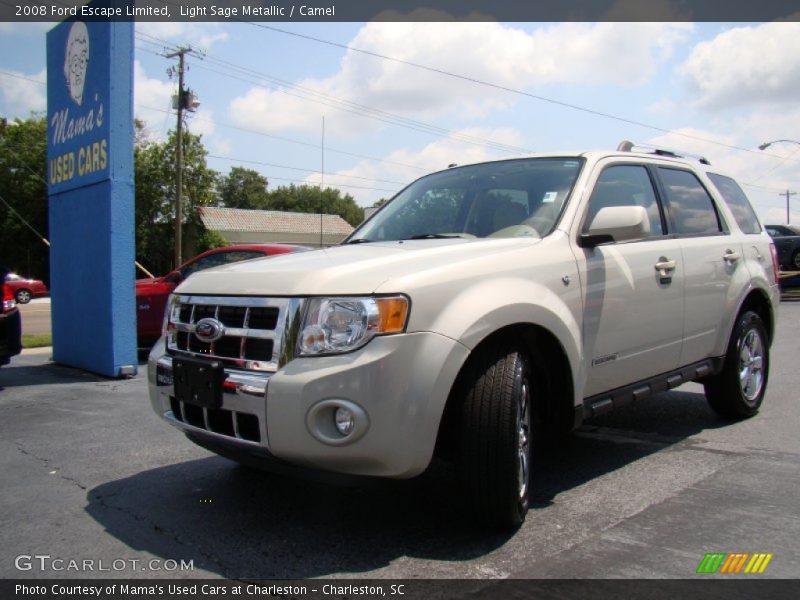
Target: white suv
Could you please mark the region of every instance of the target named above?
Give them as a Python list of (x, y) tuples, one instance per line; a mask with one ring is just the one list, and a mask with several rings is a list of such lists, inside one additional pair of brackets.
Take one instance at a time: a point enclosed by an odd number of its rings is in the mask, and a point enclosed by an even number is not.
[(526, 517), (531, 471), (531, 435), (570, 431), (582, 420), (692, 380), (703, 381), (711, 407), (726, 419), (754, 416), (764, 398), (778, 295), (776, 254), (739, 185), (701, 160), (686, 160), (669, 151), (635, 152), (625, 142), (618, 151), (549, 155), (455, 167), (423, 177), (405, 188), (337, 247), (244, 262), (196, 273), (179, 287), (168, 303), (163, 336), (150, 355), (150, 396), (155, 411), (197, 443), (227, 457), (267, 466), (285, 464), (359, 475), (408, 478), (425, 471), (435, 453), (454, 461), (466, 495), (480, 519), (502, 526), (517, 526)]

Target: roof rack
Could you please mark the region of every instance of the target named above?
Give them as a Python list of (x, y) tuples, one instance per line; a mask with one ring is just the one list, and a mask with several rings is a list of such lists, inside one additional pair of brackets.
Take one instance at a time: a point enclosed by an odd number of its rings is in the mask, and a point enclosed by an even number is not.
[(692, 158), (705, 165), (711, 165), (710, 161), (703, 156), (682, 151), (662, 148), (645, 144), (639, 144), (624, 139), (617, 147), (617, 151), (624, 152), (632, 152), (634, 148), (646, 149), (646, 153), (673, 158)]

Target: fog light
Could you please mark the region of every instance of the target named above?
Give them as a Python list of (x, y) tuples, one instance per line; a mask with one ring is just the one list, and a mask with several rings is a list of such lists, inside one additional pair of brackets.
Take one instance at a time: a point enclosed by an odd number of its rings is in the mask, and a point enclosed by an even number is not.
[(355, 425), (355, 419), (353, 414), (348, 408), (340, 407), (336, 409), (334, 417), (335, 425), (339, 433), (344, 436), (348, 436), (353, 432)]

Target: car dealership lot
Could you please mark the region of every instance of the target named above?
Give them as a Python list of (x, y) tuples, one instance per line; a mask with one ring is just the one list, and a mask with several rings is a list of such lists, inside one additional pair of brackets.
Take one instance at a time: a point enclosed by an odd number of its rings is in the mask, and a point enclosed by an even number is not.
[(18, 305), (22, 319), (22, 330), (23, 334), (47, 334), (51, 333), (51, 298), (39, 298), (31, 300), (28, 304)]
[[(485, 577), (693, 577), (706, 552), (762, 552), (774, 555), (762, 577), (795, 577), (800, 570), (800, 412), (797, 408), (800, 373), (796, 367), (800, 303), (784, 302), (780, 308), (768, 395), (758, 417), (730, 425), (716, 419), (694, 383), (588, 423), (563, 446), (538, 448), (531, 512), (519, 532), (501, 535), (473, 527), (444, 468), (413, 481), (348, 481), (261, 474), (209, 454), (180, 437), (151, 413), (143, 373), (131, 380), (110, 380), (48, 363), (49, 350), (27, 351), (0, 370), (0, 401), (5, 417), (0, 424), (1, 466), (4, 477), (0, 501), (0, 576), (5, 577)], [(180, 569), (181, 560), (192, 561), (194, 571)], [(38, 562), (18, 556), (51, 556)]]

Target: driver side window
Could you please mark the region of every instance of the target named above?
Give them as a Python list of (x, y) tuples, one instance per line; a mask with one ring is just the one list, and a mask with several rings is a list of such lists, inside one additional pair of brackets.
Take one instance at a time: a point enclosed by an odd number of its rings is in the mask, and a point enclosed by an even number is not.
[(656, 237), (664, 235), (664, 230), (661, 209), (656, 197), (653, 186), (646, 168), (640, 165), (615, 165), (607, 168), (602, 172), (595, 185), (590, 201), (583, 229), (585, 233), (601, 208), (623, 206), (642, 206), (647, 212), (650, 224), (650, 230), (649, 237)]

